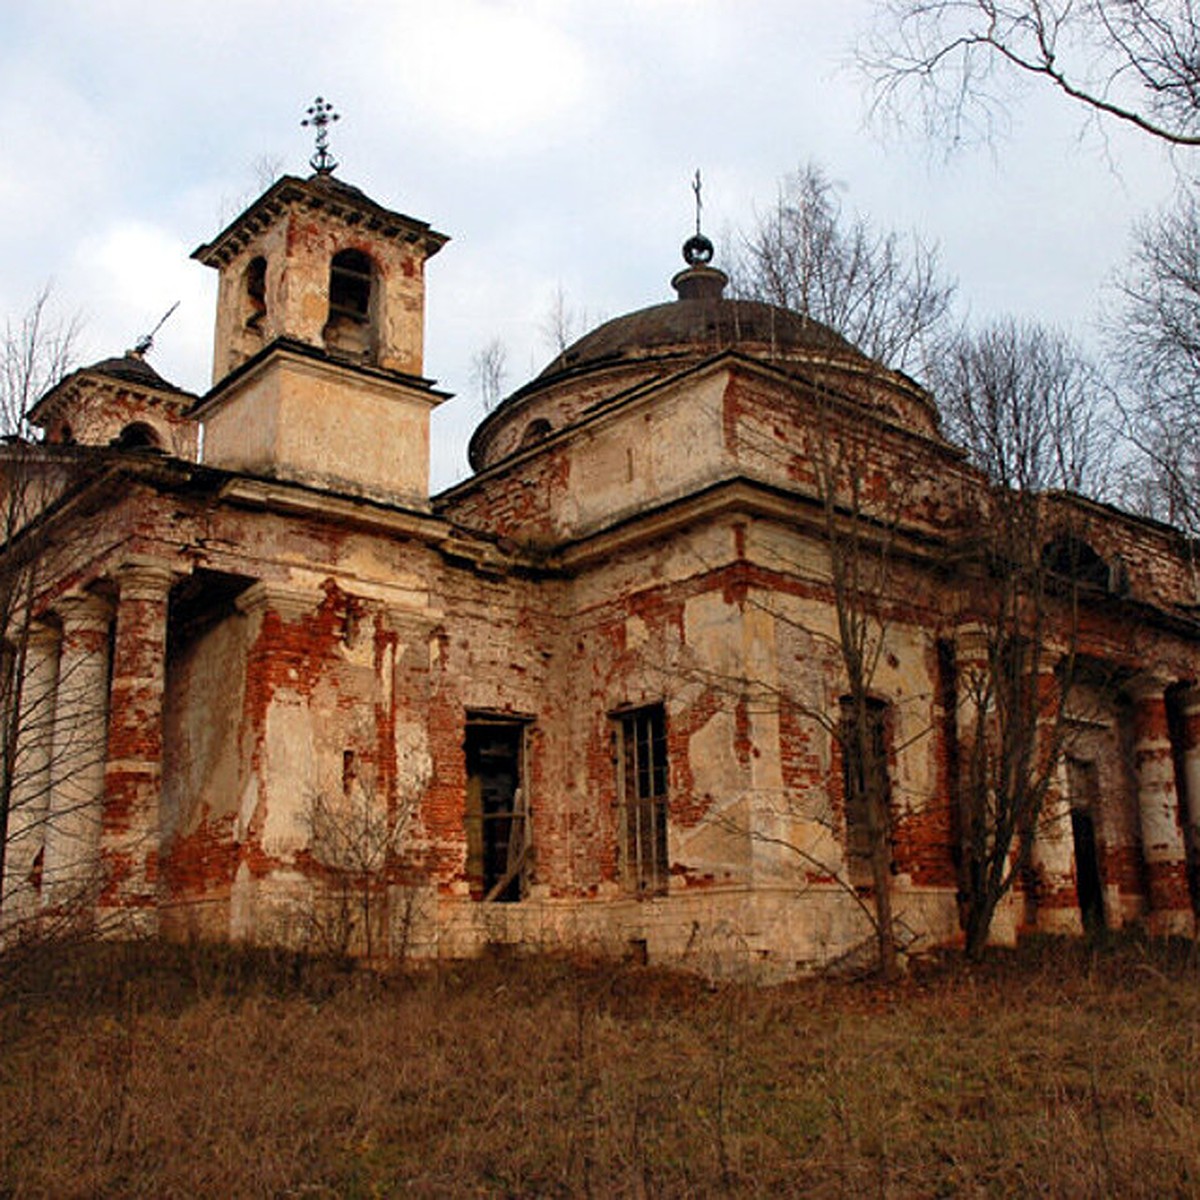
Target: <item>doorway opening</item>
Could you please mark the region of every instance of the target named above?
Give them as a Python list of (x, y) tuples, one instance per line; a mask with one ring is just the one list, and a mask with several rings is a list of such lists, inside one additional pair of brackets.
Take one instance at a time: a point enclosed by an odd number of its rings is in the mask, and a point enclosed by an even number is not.
[(1099, 795), (1097, 763), (1071, 758), (1067, 762), (1072, 831), (1078, 904), (1085, 931), (1092, 933), (1105, 929), (1104, 897), (1095, 819)]
[(524, 763), (527, 722), (521, 720), (475, 716), (467, 719), (465, 744), (467, 781), (466, 814), (468, 853), (467, 869), (473, 898), (486, 902), (517, 902), (526, 894), (531, 854), (531, 842)]

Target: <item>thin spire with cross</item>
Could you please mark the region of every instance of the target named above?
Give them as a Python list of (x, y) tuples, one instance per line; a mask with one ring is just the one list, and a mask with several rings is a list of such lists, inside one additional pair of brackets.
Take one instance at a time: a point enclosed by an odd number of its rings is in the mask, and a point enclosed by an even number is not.
[(333, 110), (333, 106), (319, 95), (307, 110), (307, 116), (301, 123), (302, 127), (314, 127), (316, 131), (315, 138), (315, 151), (309, 163), (319, 175), (330, 175), (336, 168), (338, 164), (328, 149), (328, 125), (340, 119), (340, 114)]
[(691, 185), (695, 201), (695, 234), (687, 239), (683, 247), (683, 256), (689, 267), (706, 267), (711, 261), (714, 254), (714, 247), (710, 240), (701, 233), (702, 192), (701, 172), (697, 168)]

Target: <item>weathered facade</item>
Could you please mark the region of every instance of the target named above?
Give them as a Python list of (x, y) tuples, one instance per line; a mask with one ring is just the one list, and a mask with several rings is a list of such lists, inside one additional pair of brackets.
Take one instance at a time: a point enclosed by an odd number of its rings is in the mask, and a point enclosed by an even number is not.
[[(786, 971), (849, 954), (872, 935), (834, 729), (845, 685), (831, 575), (829, 457), (854, 473), (858, 503), (848, 514), (893, 548), (872, 605), (884, 645), (871, 684), (887, 745), (894, 910), (919, 947), (960, 937), (954, 793), (968, 667), (979, 650), (979, 575), (970, 549), (989, 505), (985, 482), (941, 435), (936, 407), (919, 385), (866, 359), (836, 334), (790, 311), (724, 297), (721, 273), (695, 260), (673, 280), (678, 299), (609, 322), (579, 341), (487, 417), (471, 441), (472, 478), (435, 497), (428, 496), (429, 412), (444, 398), (422, 374), (424, 263), (446, 240), (426, 224), (387, 210), (328, 173), (279, 181), (195, 257), (220, 273), (212, 390), (197, 398), (168, 385), (136, 354), (73, 373), (34, 409), (44, 442), (8, 448), (9, 560), (28, 569), (31, 621), (10, 623), (15, 702), (4, 915), (32, 923), (69, 909), (115, 927), (416, 955), (473, 953), (489, 943), (586, 948)], [(1200, 646), (1189, 548), (1175, 531), (1066, 496), (1055, 498), (1091, 556), (1070, 652), (1097, 666), (1069, 697), (1070, 741), (1036, 838), (1033, 871), (999, 913), (995, 933), (1081, 929), (1084, 917), (1190, 932), (1200, 792)]]

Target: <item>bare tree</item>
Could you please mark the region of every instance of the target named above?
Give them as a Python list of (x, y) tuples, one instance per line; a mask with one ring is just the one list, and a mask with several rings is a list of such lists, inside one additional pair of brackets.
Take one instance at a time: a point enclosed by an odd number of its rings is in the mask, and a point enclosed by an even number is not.
[(845, 674), (847, 692), (829, 729), (839, 748), (845, 769), (842, 773), (847, 835), (852, 825), (850, 814), (857, 816), (864, 834), (861, 849), (869, 861), (879, 969), (884, 978), (894, 978), (898, 969), (897, 942), (892, 897), (892, 802), (887, 741), (875, 692), (877, 669), (887, 646), (889, 593), (895, 581), (892, 573), (894, 544), (908, 499), (904, 473), (893, 473), (885, 484), (887, 496), (867, 498), (867, 445), (847, 428), (846, 414), (834, 425), (835, 414), (825, 404), (816, 443), (817, 481), (828, 551), (837, 629), (837, 647)]
[(1068, 738), (1067, 701), (1078, 679), (1078, 587), (1091, 567), (1078, 508), (1054, 493), (1093, 490), (1102, 473), (1103, 444), (1092, 371), (1063, 336), (1042, 328), (1008, 321), (960, 339), (944, 361), (936, 383), (950, 430), (966, 447), (991, 484), (979, 522), (980, 535), (973, 551), (975, 575), (966, 606), (980, 643), (970, 661), (959, 662), (959, 734), (961, 751), (957, 802), (963, 918), (968, 955), (978, 957), (985, 947), (996, 908), (1018, 879), (1026, 875), (1047, 796), (1054, 785)]
[(19, 320), (6, 319), (3, 346), (3, 371), (0, 377), (0, 433), (26, 437), (29, 432), (26, 422), (27, 413), (36, 401), (68, 372), (73, 365), (80, 324), (78, 317), (63, 318), (53, 314), (51, 288), (47, 285), (36, 295)]
[(498, 338), (494, 338), (471, 357), (471, 382), (478, 394), (486, 411), (491, 411), (498, 402), (502, 394), (507, 373), (507, 348)]
[[(791, 531), (815, 540), (824, 548), (827, 576), (822, 573), (835, 623), (831, 632), (797, 614), (778, 591), (749, 596), (747, 603), (768, 615), (780, 631), (822, 648), (837, 684), (839, 702), (830, 709), (824, 687), (811, 692), (810, 681), (783, 671), (770, 680), (755, 672), (732, 677), (705, 672), (705, 683), (758, 711), (792, 714), (825, 730), (840, 765), (840, 807), (814, 811), (809, 796), (784, 793), (775, 816), (822, 825), (840, 849), (808, 845), (803, 839), (757, 830), (752, 838), (776, 846), (825, 880), (832, 880), (859, 908), (872, 928), (875, 967), (883, 978), (893, 979), (899, 971), (900, 938), (893, 897), (894, 875), (890, 713), (878, 690), (880, 666), (888, 652), (892, 610), (899, 587), (896, 553), (916, 478), (899, 464), (880, 473), (868, 414), (821, 387), (806, 390), (802, 400), (806, 435), (803, 445), (780, 444), (743, 430), (741, 435), (755, 455), (765, 457), (782, 473), (793, 473), (801, 461), (809, 472), (811, 515)], [(784, 553), (762, 565), (787, 574), (809, 573), (799, 557)]]
[(28, 440), (27, 414), (32, 404), (64, 375), (72, 363), (79, 321), (51, 316), (48, 290), (42, 290), (19, 321), (5, 323), (3, 376), (0, 380), (0, 420), (7, 432), (0, 454), (0, 714), (0, 896), (7, 925), (33, 915), (43, 897), (62, 910), (73, 907), (68, 900), (93, 889), (98, 814), (94, 810), (97, 773), (104, 767), (104, 714), (72, 702), (92, 682), (81, 677), (87, 666), (75, 657), (50, 652), (55, 633), (37, 620), (47, 558), (56, 552), (53, 539), (40, 517), (48, 501), (76, 467)]
[[(893, 902), (892, 800), (883, 708), (875, 691), (878, 667), (887, 645), (890, 592), (896, 585), (893, 554), (913, 484), (899, 467), (882, 478), (871, 462), (875, 443), (862, 435), (862, 414), (817, 386), (811, 395), (814, 417), (807, 454), (822, 515), (821, 532), (827, 548), (836, 628), (835, 647), (846, 687), (837, 713), (814, 709), (784, 688), (775, 699), (825, 726), (843, 762), (843, 830), (857, 829), (858, 845), (845, 848), (847, 864), (855, 853), (868, 860), (878, 967), (889, 978), (899, 969)], [(740, 292), (798, 312), (837, 331), (875, 361), (898, 370), (924, 367), (938, 344), (948, 337), (956, 286), (942, 275), (936, 250), (917, 237), (880, 232), (861, 216), (846, 217), (833, 182), (811, 163), (783, 181), (775, 204), (745, 236), (733, 276)], [(857, 897), (853, 882), (843, 873), (842, 880)]]
[(951, 316), (955, 285), (942, 275), (936, 247), (925, 244), (916, 234), (908, 238), (876, 230), (863, 216), (846, 217), (834, 184), (819, 167), (811, 163), (783, 180), (775, 203), (743, 238), (742, 251), (734, 267), (734, 282), (740, 293), (796, 311), (836, 330), (874, 360), (903, 371), (924, 368), (930, 351), (944, 334)]
[(540, 328), (544, 339), (557, 357), (561, 358), (578, 336), (593, 323), (587, 311), (574, 309), (569, 303), (561, 283), (556, 286)]
[(360, 779), (355, 766), (348, 760), (341, 795), (316, 794), (310, 798), (306, 814), (312, 856), (332, 884), (332, 914), (318, 905), (312, 915), (314, 929), (326, 946), (343, 954), (359, 946), (368, 960), (373, 957), (390, 867), (394, 865), (410, 823), (412, 805), (399, 798), (392, 801), (377, 792), (369, 779)]
[(859, 48), (858, 59), (876, 89), (876, 104), (903, 120), (915, 91), (928, 134), (950, 146), (975, 138), (989, 139), (1007, 116), (1013, 86), (1025, 80), (1045, 83), (1098, 119), (1115, 121), (1172, 146), (1200, 146), (1200, 25), (1191, 0), (879, 0), (876, 27)]
[(1174, 205), (1136, 226), (1132, 257), (1117, 284), (1120, 306), (1107, 328), (1113, 363), (1124, 385), (1123, 409), (1129, 434), (1142, 455), (1146, 469), (1138, 475), (1139, 493), (1133, 500), (1138, 510), (1200, 533), (1200, 206), (1191, 190), (1182, 190)]

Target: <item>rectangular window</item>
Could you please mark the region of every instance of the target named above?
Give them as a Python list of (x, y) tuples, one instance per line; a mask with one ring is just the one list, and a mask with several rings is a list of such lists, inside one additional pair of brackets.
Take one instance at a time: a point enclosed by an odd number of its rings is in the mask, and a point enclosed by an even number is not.
[(858, 884), (871, 883), (872, 833), (871, 804), (878, 803), (878, 837), (886, 839), (889, 835), (890, 783), (888, 774), (887, 705), (881, 700), (867, 699), (865, 711), (865, 728), (860, 739), (855, 728), (855, 706), (850, 696), (840, 700), (839, 742), (842, 760), (843, 799), (846, 827), (846, 861), (851, 882)]
[(623, 876), (628, 887), (639, 895), (662, 895), (668, 890), (669, 869), (667, 835), (667, 750), (664, 707), (655, 705), (617, 716), (618, 757), (618, 797), (621, 811)]

